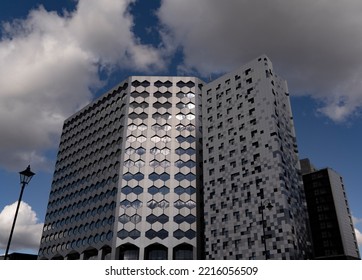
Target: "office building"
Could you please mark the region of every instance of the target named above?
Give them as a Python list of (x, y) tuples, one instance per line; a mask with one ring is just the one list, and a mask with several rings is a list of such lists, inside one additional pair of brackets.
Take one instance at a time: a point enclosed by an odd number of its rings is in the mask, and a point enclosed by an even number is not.
[(293, 124), (286, 83), (273, 72), (271, 63), (265, 55), (207, 85), (195, 77), (157, 77), (143, 76), (131, 77), (69, 118), (64, 123), (39, 253), (39, 259), (286, 259), (304, 259), (308, 254), (307, 219)]
[(130, 77), (116, 88), (93, 102), (65, 121), (58, 154), (39, 254), (39, 259), (197, 259), (197, 231), (198, 191), (201, 181), (201, 112), (200, 107), (202, 82), (196, 78), (188, 77)]
[(265, 55), (205, 85), (203, 95), (203, 151), (204, 178), (205, 246), (206, 259), (306, 259), (309, 253), (306, 206), (300, 172), (296, 141), (287, 85), (273, 70), (272, 63)]
[(330, 168), (317, 169), (311, 165), (309, 159), (303, 159), (300, 164), (305, 167), (303, 170), (303, 179), (309, 215), (314, 257), (316, 259), (360, 259), (359, 251), (347, 198), (342, 177)]

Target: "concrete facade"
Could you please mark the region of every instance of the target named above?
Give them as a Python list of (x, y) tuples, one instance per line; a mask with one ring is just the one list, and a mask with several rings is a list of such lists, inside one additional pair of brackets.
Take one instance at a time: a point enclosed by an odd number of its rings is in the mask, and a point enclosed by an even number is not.
[[(205, 85), (203, 96), (203, 125), (204, 175), (205, 247), (206, 259), (305, 259), (308, 255), (307, 213), (303, 188), (301, 180), (296, 141), (287, 85), (273, 70), (272, 64), (266, 56), (261, 56), (248, 64)], [(269, 203), (274, 207), (270, 211), (264, 207)]]

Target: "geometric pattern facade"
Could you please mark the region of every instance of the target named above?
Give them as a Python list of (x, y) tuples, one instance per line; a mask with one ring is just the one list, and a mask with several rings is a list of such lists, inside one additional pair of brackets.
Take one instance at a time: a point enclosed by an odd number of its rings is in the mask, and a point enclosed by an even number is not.
[[(196, 258), (197, 241), (196, 234), (197, 222), (196, 217), (197, 213), (196, 204), (200, 185), (201, 143), (201, 94), (202, 82), (196, 78), (184, 77), (130, 77), (117, 88), (101, 97), (65, 121), (58, 154), (39, 254), (39, 259), (78, 259), (151, 258)], [(165, 246), (167, 252), (161, 256), (153, 253), (161, 250), (159, 246)]]
[(139, 259), (148, 259), (146, 255), (146, 248), (154, 244), (162, 244), (166, 246), (168, 259), (172, 259), (174, 247), (182, 244), (192, 246), (193, 258), (196, 258), (197, 237), (196, 239), (197, 224), (196, 217), (197, 213), (196, 204), (198, 183), (197, 178), (201, 161), (201, 155), (197, 153), (200, 149), (201, 95), (202, 82), (195, 78), (185, 77), (131, 77), (129, 81), (131, 86), (128, 104), (128, 118), (125, 133), (125, 151), (121, 166), (121, 182), (119, 198), (119, 206), (117, 210), (117, 229), (116, 248), (132, 244), (139, 247)]
[[(266, 56), (262, 56), (239, 69), (215, 80), (204, 87), (203, 102), (203, 145), (205, 233), (205, 243), (206, 259), (303, 259), (307, 257), (309, 250), (308, 244), (306, 204), (301, 180), (296, 141), (286, 82), (277, 76), (273, 71), (272, 64)], [(274, 207), (269, 210), (264, 206), (269, 202)], [(264, 237), (263, 226), (266, 232)]]
[(123, 135), (126, 112), (125, 101), (127, 94), (128, 84), (124, 83), (114, 90), (95, 101), (64, 122), (48, 205), (39, 253), (39, 259), (51, 259), (110, 258), (113, 236), (113, 231), (115, 220), (115, 209), (119, 206), (116, 199), (118, 191), (120, 162), (122, 151)]

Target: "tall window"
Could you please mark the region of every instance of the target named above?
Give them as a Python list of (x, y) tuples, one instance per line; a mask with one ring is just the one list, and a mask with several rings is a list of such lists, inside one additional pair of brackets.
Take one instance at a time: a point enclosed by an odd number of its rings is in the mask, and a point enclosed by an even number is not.
[(145, 259), (148, 260), (167, 260), (168, 258), (168, 248), (160, 244), (153, 244), (145, 248)]
[(173, 259), (176, 260), (192, 260), (193, 258), (193, 246), (189, 244), (180, 244), (173, 249)]
[(119, 259), (124, 260), (138, 260), (139, 258), (139, 248), (136, 246), (131, 244), (127, 244), (122, 246), (121, 247), (119, 255)]

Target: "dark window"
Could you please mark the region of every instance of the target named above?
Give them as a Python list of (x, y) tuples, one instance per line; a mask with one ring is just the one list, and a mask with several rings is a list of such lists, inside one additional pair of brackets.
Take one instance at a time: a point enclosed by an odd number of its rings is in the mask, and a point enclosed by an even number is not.
[(160, 244), (153, 244), (145, 248), (145, 259), (148, 260), (167, 260), (168, 258), (168, 249), (164, 246)]

